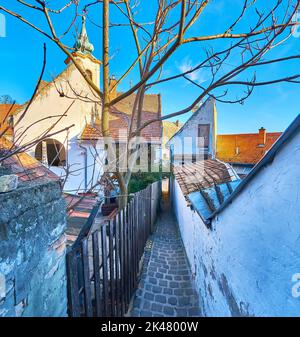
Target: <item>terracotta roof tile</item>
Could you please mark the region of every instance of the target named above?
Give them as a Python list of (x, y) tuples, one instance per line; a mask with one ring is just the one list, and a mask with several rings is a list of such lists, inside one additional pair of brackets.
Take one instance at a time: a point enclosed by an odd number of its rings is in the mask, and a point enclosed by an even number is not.
[[(109, 124), (110, 132), (111, 137), (116, 141), (121, 142), (127, 141), (127, 135), (131, 119), (129, 115), (120, 111), (114, 107), (109, 111), (111, 112)], [(141, 135), (144, 138), (149, 142), (160, 143), (162, 134), (162, 125), (161, 121), (153, 123), (142, 130)], [(101, 125), (101, 121), (97, 121), (94, 126), (87, 124), (84, 129), (81, 135), (81, 140), (98, 140), (102, 138)], [(142, 111), (142, 123), (157, 118), (159, 112), (155, 112), (157, 113), (146, 111)], [(134, 125), (132, 129), (134, 132), (136, 129), (136, 118), (134, 118)]]
[(243, 134), (221, 135), (217, 135), (217, 152), (216, 156), (221, 160), (227, 162), (232, 163), (255, 164), (259, 162), (282, 134), (280, 131), (275, 133), (266, 133), (266, 142), (264, 146), (259, 145), (259, 134)]
[(223, 163), (218, 160), (208, 159), (210, 160), (205, 160), (194, 163), (188, 163), (184, 165), (179, 165), (174, 167), (174, 174), (177, 181), (182, 191), (184, 196), (186, 196), (191, 193), (198, 191), (217, 185), (231, 182), (232, 181), (237, 180), (237, 177), (230, 165)]

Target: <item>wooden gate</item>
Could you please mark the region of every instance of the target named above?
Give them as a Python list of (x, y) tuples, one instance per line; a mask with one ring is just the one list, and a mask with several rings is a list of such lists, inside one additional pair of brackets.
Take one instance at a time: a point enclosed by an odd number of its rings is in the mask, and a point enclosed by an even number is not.
[(126, 207), (115, 215), (111, 220), (103, 224), (100, 229), (90, 232), (87, 227), (91, 228), (99, 207), (93, 210), (83, 233), (71, 248), (67, 255), (68, 298), (69, 304), (69, 316), (75, 317), (88, 316), (106, 317), (123, 316), (128, 310), (129, 303), (137, 285), (140, 268), (140, 263), (148, 237), (152, 233), (157, 213), (161, 192), (161, 182), (156, 182), (134, 195)]

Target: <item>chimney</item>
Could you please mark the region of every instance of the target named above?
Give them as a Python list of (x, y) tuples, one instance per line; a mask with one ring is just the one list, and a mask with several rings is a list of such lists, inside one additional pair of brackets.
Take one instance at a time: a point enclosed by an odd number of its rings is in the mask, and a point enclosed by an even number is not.
[(265, 146), (266, 142), (266, 129), (262, 127), (259, 130), (259, 144), (257, 145), (261, 146)]
[(110, 94), (110, 99), (112, 100), (116, 98), (117, 96), (117, 87), (116, 85), (117, 81), (114, 75), (112, 75), (112, 78), (111, 76), (109, 84)]

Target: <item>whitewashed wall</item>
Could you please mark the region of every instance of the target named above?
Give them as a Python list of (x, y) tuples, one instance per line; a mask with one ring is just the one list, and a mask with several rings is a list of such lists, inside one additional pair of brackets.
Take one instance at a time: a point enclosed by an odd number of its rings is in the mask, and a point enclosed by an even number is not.
[(189, 155), (199, 155), (198, 132), (198, 128), (200, 124), (210, 124), (210, 137), (209, 152), (214, 158), (215, 154), (216, 145), (217, 123), (217, 113), (214, 99), (210, 97), (205, 103), (199, 110), (194, 113), (191, 117), (184, 125), (181, 129), (170, 141), (172, 151), (172, 155), (176, 156), (184, 154)]
[[(99, 141), (94, 147), (89, 141), (81, 142), (74, 139), (68, 145), (69, 149), (68, 154), (68, 161), (72, 166), (71, 171), (73, 171), (70, 176), (65, 183), (64, 190), (71, 193), (77, 193), (77, 189), (79, 192), (85, 190), (85, 166), (86, 164), (87, 178), (87, 190), (88, 190), (95, 185), (102, 175), (104, 167), (103, 166), (105, 162), (105, 152), (103, 147), (103, 143)], [(58, 171), (63, 171), (60, 167), (50, 167), (54, 172)], [(87, 163), (85, 163), (85, 151), (87, 156)], [(86, 151), (83, 149), (84, 147)]]
[(212, 222), (212, 230), (207, 228), (196, 213), (188, 208), (177, 182), (173, 183), (173, 203), (185, 247), (195, 278), (201, 299), (203, 314), (207, 316), (300, 316), (300, 297), (296, 298), (292, 296), (293, 285), (295, 294), (296, 279), (292, 283), (292, 276), (300, 271), (300, 173), (299, 169), (300, 157), (300, 137), (298, 133), (277, 155), (272, 163), (258, 174), (235, 200)]
[[(79, 188), (83, 191), (85, 174), (84, 170), (85, 161), (83, 151), (79, 146), (77, 139), (79, 138), (87, 122), (91, 122), (91, 113), (94, 106), (94, 102), (88, 102), (78, 99), (72, 90), (84, 96), (86, 95), (92, 99), (95, 97), (79, 72), (73, 64), (69, 64), (63, 72), (55, 79), (55, 83), (50, 83), (46, 88), (42, 89), (40, 94), (35, 98), (28, 111), (17, 126), (16, 131), (17, 135), (28, 127), (28, 130), (18, 142), (18, 145), (24, 145), (39, 137), (44, 133), (55, 123), (58, 122), (48, 133), (56, 133), (52, 138), (63, 144), (67, 153), (68, 164), (71, 165), (72, 171), (75, 170), (74, 174), (70, 175), (65, 185), (65, 190), (70, 191), (75, 191)], [(77, 57), (82, 66), (91, 72), (94, 81), (99, 87), (100, 83), (100, 67), (99, 63), (92, 61), (87, 57)], [(88, 150), (88, 182), (93, 174), (93, 169), (90, 165), (93, 159), (93, 155)], [(51, 166), (50, 169), (59, 176), (64, 176), (65, 172), (64, 168)], [(35, 146), (28, 151), (30, 155), (35, 156)], [(57, 90), (63, 89), (65, 96), (61, 98)], [(69, 127), (74, 124), (68, 131), (58, 132), (63, 129)], [(96, 167), (98, 174), (102, 169), (102, 167)], [(67, 113), (59, 120), (60, 116), (67, 111)], [(54, 118), (46, 118), (50, 116), (59, 116)], [(42, 119), (44, 121), (35, 123)], [(21, 111), (19, 116), (23, 113)]]

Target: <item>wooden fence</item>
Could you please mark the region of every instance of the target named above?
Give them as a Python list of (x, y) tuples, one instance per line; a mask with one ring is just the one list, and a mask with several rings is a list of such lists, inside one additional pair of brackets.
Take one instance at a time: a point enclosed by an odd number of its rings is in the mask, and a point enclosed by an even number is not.
[(111, 220), (105, 223), (98, 229), (92, 232), (88, 230), (92, 225), (97, 214), (97, 207), (93, 210), (87, 224), (84, 228), (84, 232), (70, 249), (67, 254), (68, 301), (69, 305), (69, 316), (76, 317), (88, 316), (105, 317), (123, 316), (128, 311), (128, 307), (137, 285), (140, 268), (140, 263), (148, 237), (152, 233), (156, 219), (161, 193), (161, 182), (156, 182), (134, 195), (128, 204), (126, 208), (117, 213)]

